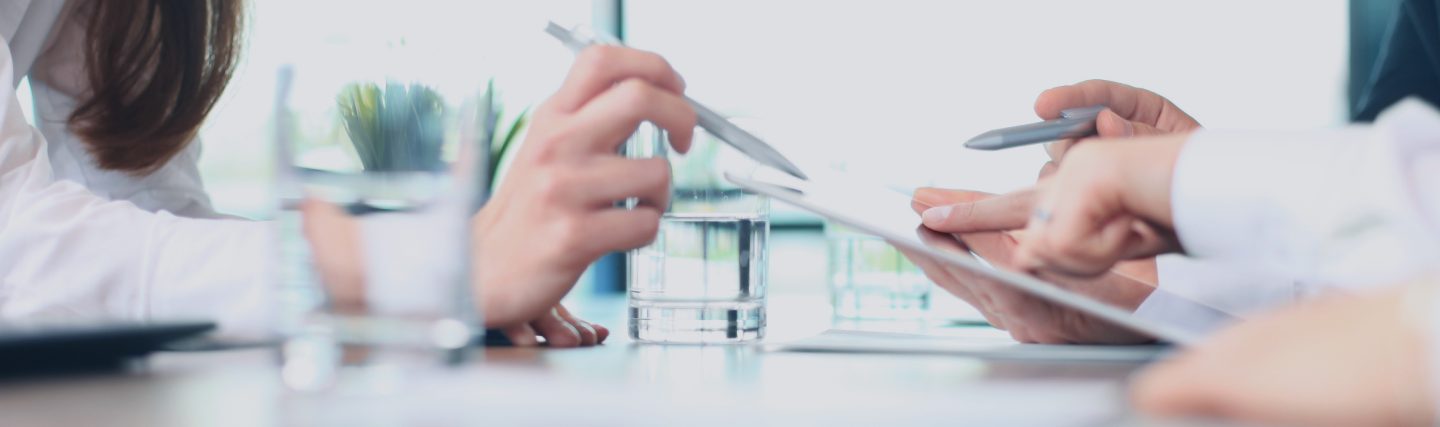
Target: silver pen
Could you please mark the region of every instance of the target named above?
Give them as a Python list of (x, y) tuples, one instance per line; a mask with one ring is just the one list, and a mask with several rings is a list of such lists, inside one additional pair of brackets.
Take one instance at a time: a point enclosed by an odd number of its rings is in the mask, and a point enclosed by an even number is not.
[[(802, 179), (809, 179), (799, 168), (771, 146), (723, 117), (709, 108), (686, 96), (685, 99), (696, 112), (699, 126), (742, 153), (766, 165)], [(623, 45), (623, 43), (601, 34), (595, 34), (599, 40), (579, 38), (571, 31), (551, 21), (547, 26), (546, 32), (552, 35), (577, 54), (585, 48), (596, 44)]]
[(968, 148), (983, 150), (997, 150), (1038, 143), (1067, 139), (1082, 138), (1096, 135), (1096, 119), (1105, 106), (1101, 105), (1089, 107), (1063, 110), (1059, 119), (989, 131), (973, 138), (964, 144)]

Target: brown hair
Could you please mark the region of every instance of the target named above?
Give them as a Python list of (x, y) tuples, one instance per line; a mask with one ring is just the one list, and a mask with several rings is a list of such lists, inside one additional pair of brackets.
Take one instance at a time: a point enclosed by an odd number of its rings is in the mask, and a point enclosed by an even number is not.
[(242, 42), (243, 8), (239, 0), (89, 0), (79, 19), (85, 26), (84, 56), (89, 92), (68, 119), (69, 129), (85, 141), (100, 168), (143, 174), (154, 170), (185, 148), (222, 94), (237, 64)]

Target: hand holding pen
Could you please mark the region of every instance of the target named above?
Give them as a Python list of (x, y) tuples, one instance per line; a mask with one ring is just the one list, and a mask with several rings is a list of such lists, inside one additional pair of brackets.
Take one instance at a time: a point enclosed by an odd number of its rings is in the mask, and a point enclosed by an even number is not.
[(984, 150), (996, 150), (1047, 142), (1047, 151), (1053, 159), (1058, 160), (1070, 145), (1087, 137), (1122, 138), (1192, 131), (1200, 127), (1199, 123), (1168, 100), (1150, 91), (1104, 80), (1090, 80), (1073, 85), (1057, 87), (1043, 92), (1036, 101), (1035, 111), (1045, 122), (1024, 125), (987, 132), (967, 142), (966, 147)]
[[(1093, 80), (1046, 90), (1036, 100), (1035, 109), (1040, 118), (1051, 119), (1060, 118), (1062, 111), (1098, 105), (1109, 106), (1094, 113), (1094, 131), (1091, 136), (1071, 139), (1055, 138), (1046, 148), (1051, 160), (1040, 169), (1037, 186), (998, 196), (932, 207), (924, 211), (922, 217), (926, 227), (937, 231), (957, 234), (1000, 231), (1014, 231), (1022, 229), (1035, 217), (1050, 218), (1056, 214), (1049, 209), (1062, 209), (1041, 202), (1044, 185), (1074, 144), (1093, 139), (1109, 140), (1190, 132), (1199, 128), (1199, 123), (1168, 100), (1152, 92), (1109, 81)], [(1143, 281), (1153, 282), (1155, 277), (1154, 261), (1138, 261), (1121, 265), (1117, 270)], [(1110, 142), (1094, 141), (1105, 145)]]

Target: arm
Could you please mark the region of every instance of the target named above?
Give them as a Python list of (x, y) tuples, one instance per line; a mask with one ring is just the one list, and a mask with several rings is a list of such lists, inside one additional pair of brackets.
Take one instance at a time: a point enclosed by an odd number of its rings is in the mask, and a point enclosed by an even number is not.
[[(21, 116), (17, 99), (10, 84), (0, 90), (0, 188), (0, 317), (62, 316), (104, 316), (136, 320), (164, 318), (203, 318), (220, 320), (224, 332), (247, 335), (265, 333), (269, 293), (266, 273), (248, 267), (268, 265), (264, 257), (268, 231), (264, 224), (240, 221), (196, 220), (145, 212), (128, 203), (104, 201), (72, 183), (53, 181), (43, 139)], [(0, 79), (14, 78), (8, 48), (0, 52)]]
[(1307, 283), (1371, 283), (1414, 274), (1436, 255), (1434, 219), (1437, 175), (1434, 167), (1422, 167), (1440, 155), (1434, 142), (1440, 134), (1440, 115), (1417, 103), (1407, 103), (1384, 115), (1378, 127), (1303, 133), (1202, 133), (1190, 138), (1164, 137), (1141, 143), (1086, 144), (1074, 148), (1052, 181), (1038, 195), (1040, 210), (1051, 213), (1046, 220), (1030, 220), (1020, 254), (1029, 268), (1059, 270), (1075, 274), (1092, 274), (1121, 259), (1183, 249), (1187, 254), (1262, 269)]

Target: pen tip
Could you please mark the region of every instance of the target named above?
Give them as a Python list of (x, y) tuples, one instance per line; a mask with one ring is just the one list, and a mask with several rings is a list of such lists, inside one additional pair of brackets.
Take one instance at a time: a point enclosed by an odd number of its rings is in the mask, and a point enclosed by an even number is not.
[(994, 150), (1002, 146), (1004, 142), (1004, 138), (993, 134), (984, 134), (971, 139), (963, 144), (967, 148), (981, 150)]

